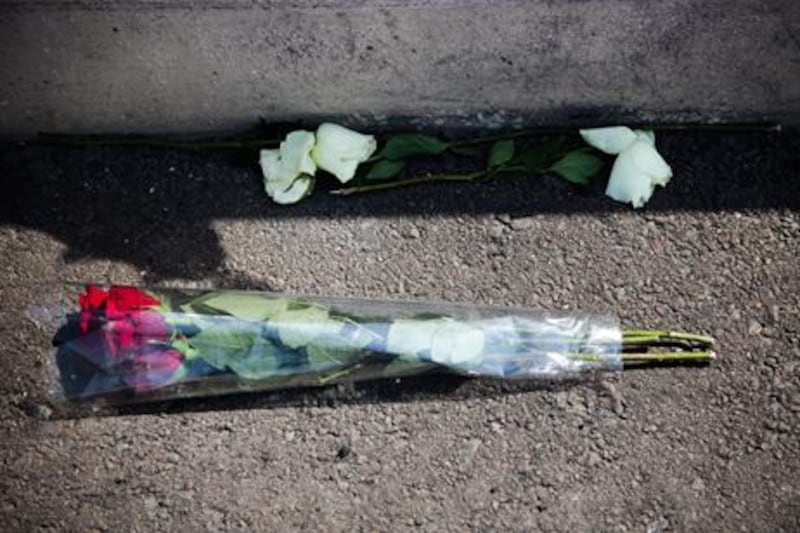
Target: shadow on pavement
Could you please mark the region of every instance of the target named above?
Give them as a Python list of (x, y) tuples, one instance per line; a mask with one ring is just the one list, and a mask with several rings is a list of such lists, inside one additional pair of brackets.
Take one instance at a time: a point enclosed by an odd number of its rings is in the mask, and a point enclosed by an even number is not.
[(590, 377), (588, 381), (579, 379), (546, 381), (540, 380), (501, 381), (484, 379), (473, 379), (455, 375), (438, 374), (389, 380), (382, 379), (318, 388), (301, 388), (262, 392), (241, 393), (214, 397), (202, 397), (110, 407), (94, 407), (90, 405), (70, 404), (55, 409), (59, 418), (77, 418), (87, 416), (116, 416), (152, 414), (170, 414), (298, 407), (335, 407), (341, 405), (358, 405), (384, 403), (398, 403), (436, 401), (462, 401), (471, 399), (496, 397), (538, 391), (547, 391), (551, 392), (567, 390), (581, 383), (593, 384), (596, 380)]
[[(252, 162), (225, 156), (146, 148), (73, 148), (36, 145), (0, 144), (0, 170), (5, 184), (0, 215), (0, 224), (43, 231), (67, 245), (64, 259), (99, 258), (125, 262), (148, 271), (154, 281), (172, 277), (196, 279), (217, 277), (245, 288), (255, 288), (247, 276), (223, 271), (224, 252), (211, 223), (219, 219), (322, 218), (373, 216), (466, 214), (503, 214), (518, 217), (541, 213), (579, 213), (630, 210), (603, 197), (603, 182), (582, 191), (551, 178), (505, 178), (477, 184), (431, 184), (418, 187), (351, 197), (331, 197), (321, 185), (312, 197), (295, 206), (284, 207), (272, 204), (262, 191), (260, 172), (253, 155)], [(659, 136), (659, 148), (676, 173), (668, 188), (657, 192), (646, 211), (700, 210), (706, 211), (789, 208), (800, 209), (800, 131), (779, 133), (665, 132)]]
[[(62, 418), (75, 418), (85, 416), (104, 416), (158, 414), (169, 414), (300, 407), (335, 407), (339, 405), (357, 405), (387, 403), (404, 403), (434, 401), (460, 401), (482, 398), (493, 398), (536, 391), (547, 392), (566, 391), (578, 385), (587, 385), (601, 390), (605, 389), (600, 374), (548, 380), (537, 379), (527, 380), (495, 380), (484, 378), (475, 378), (443, 373), (433, 373), (425, 375), (394, 379), (379, 379), (322, 387), (310, 387), (283, 389), (273, 391), (237, 393), (219, 396), (186, 398), (100, 408), (87, 404), (74, 403), (55, 408)], [(637, 367), (626, 368), (625, 372), (637, 372), (655, 368), (706, 367), (708, 363), (666, 362)]]

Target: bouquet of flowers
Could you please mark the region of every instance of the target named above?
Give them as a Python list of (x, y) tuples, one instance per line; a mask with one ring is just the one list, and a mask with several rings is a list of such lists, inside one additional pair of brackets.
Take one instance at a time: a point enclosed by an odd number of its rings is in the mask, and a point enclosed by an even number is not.
[(326, 385), (345, 381), (402, 377), (437, 371), (505, 379), (555, 378), (602, 370), (619, 370), (625, 365), (664, 361), (708, 361), (714, 358), (710, 337), (663, 331), (621, 330), (613, 317), (468, 306), (320, 298), (301, 298), (258, 292), (165, 289), (147, 290), (126, 286), (67, 285), (62, 291), (54, 339), (59, 394), (70, 400), (102, 400), (112, 404), (302, 386)]

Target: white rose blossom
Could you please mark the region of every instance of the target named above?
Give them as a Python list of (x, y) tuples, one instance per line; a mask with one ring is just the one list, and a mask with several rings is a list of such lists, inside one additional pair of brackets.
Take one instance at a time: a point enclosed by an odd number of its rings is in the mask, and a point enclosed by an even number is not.
[(442, 364), (451, 365), (465, 365), (479, 358), (484, 350), (485, 335), (481, 329), (458, 321), (447, 321), (443, 320), (441, 325), (434, 334), (432, 339), (431, 356), (432, 361)]
[(344, 184), (353, 178), (359, 164), (367, 161), (377, 148), (377, 143), (374, 136), (362, 134), (332, 123), (323, 123), (316, 131), (316, 143), (310, 155), (318, 167), (332, 174)]
[(641, 207), (650, 199), (656, 185), (664, 187), (672, 176), (672, 170), (655, 148), (655, 134), (651, 131), (634, 130), (621, 126), (580, 130), (580, 134), (588, 144), (608, 154), (618, 156), (613, 166), (606, 190), (606, 195), (617, 201), (632, 204), (635, 209)]
[(260, 150), (260, 164), (264, 178), (265, 192), (278, 204), (292, 204), (298, 202), (310, 193), (314, 183), (314, 175), (316, 171), (316, 166), (310, 155), (315, 143), (315, 135), (311, 132), (300, 130), (289, 133), (278, 149)]
[(464, 365), (478, 358), (484, 349), (484, 334), (482, 330), (459, 321), (449, 319), (413, 320), (398, 319), (393, 322), (389, 328), (386, 346), (388, 352), (412, 359), (418, 357), (421, 352), (428, 352), (431, 362), (446, 365)]

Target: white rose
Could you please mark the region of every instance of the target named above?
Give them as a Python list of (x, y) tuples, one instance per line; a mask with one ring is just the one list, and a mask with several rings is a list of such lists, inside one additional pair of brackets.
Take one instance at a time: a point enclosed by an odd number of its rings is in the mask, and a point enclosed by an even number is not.
[[(264, 180), (265, 191), (270, 198), (275, 202), (279, 204), (293, 204), (298, 202), (310, 194), (313, 189), (314, 181), (314, 177), (304, 174), (298, 176), (290, 181)], [(262, 156), (262, 167), (265, 159), (271, 159), (270, 155)]]
[(389, 328), (386, 344), (386, 348), (389, 353), (410, 358), (415, 358), (419, 352), (431, 349), (434, 334), (441, 324), (441, 320), (427, 320), (399, 319), (392, 322)]
[(420, 352), (429, 352), (431, 361), (444, 365), (460, 365), (467, 364), (476, 359), (482, 354), (484, 347), (484, 334), (482, 330), (459, 321), (445, 318), (426, 320), (402, 319), (393, 321), (390, 325), (386, 344), (387, 352), (407, 358), (416, 359)]
[(311, 156), (318, 167), (332, 174), (344, 183), (353, 178), (359, 164), (367, 160), (377, 149), (376, 139), (370, 135), (365, 135), (332, 123), (326, 123), (319, 126), (316, 133), (316, 144), (311, 152)]
[(456, 321), (444, 321), (434, 333), (431, 348), (431, 360), (441, 364), (458, 365), (468, 364), (479, 358), (484, 349), (485, 336), (482, 330), (464, 323)]
[(617, 155), (634, 142), (637, 137), (633, 130), (624, 126), (587, 129), (580, 130), (580, 134), (587, 143), (597, 149), (611, 155)]
[(313, 176), (316, 171), (316, 166), (310, 155), (315, 142), (315, 138), (312, 132), (300, 130), (289, 133), (278, 149), (260, 151), (260, 163), (264, 179), (265, 191), (278, 204), (291, 204), (297, 202), (309, 194), (314, 184)]
[(634, 131), (629, 128), (619, 126), (615, 127), (580, 130), (580, 134), (588, 144), (606, 153), (618, 156), (613, 166), (606, 190), (606, 195), (619, 202), (630, 202), (635, 209), (642, 206), (650, 199), (656, 185), (665, 186), (672, 176), (672, 170), (655, 148), (655, 134), (651, 131)]

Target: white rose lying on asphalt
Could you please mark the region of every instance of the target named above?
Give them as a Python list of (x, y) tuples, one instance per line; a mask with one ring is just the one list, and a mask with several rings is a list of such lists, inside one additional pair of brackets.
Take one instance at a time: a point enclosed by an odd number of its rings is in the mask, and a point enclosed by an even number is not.
[(580, 130), (580, 134), (587, 143), (605, 153), (618, 156), (613, 166), (606, 190), (606, 195), (619, 202), (631, 203), (635, 209), (642, 206), (650, 199), (656, 185), (665, 186), (672, 176), (672, 170), (655, 148), (655, 134), (651, 131), (634, 131), (626, 127), (612, 127)]
[[(285, 181), (276, 180), (267, 178), (267, 170), (264, 170), (265, 178), (264, 182), (266, 194), (275, 202), (279, 204), (291, 204), (296, 203), (310, 194), (314, 184), (314, 178), (306, 174), (299, 175), (293, 179)], [(278, 150), (262, 150), (261, 159), (262, 170), (266, 168), (273, 168), (280, 163), (277, 154)]]
[(588, 144), (609, 155), (617, 155), (634, 142), (637, 138), (636, 133), (628, 127), (622, 126), (610, 127), (580, 130), (580, 134)]
[(260, 163), (264, 179), (265, 191), (277, 204), (291, 204), (297, 202), (309, 194), (313, 186), (316, 166), (310, 155), (315, 143), (315, 135), (311, 132), (300, 130), (289, 133), (278, 149), (260, 150)]
[(359, 164), (370, 158), (377, 148), (377, 143), (374, 137), (370, 135), (365, 135), (332, 123), (326, 123), (319, 126), (316, 133), (316, 144), (312, 151), (311, 156), (318, 167), (336, 176), (344, 184), (353, 178)]

